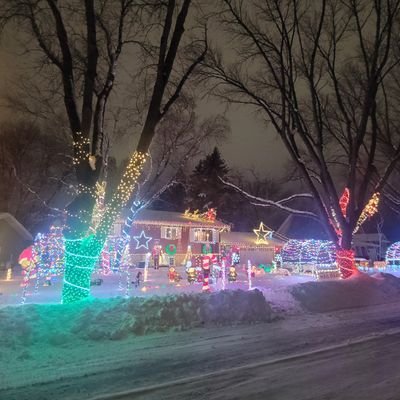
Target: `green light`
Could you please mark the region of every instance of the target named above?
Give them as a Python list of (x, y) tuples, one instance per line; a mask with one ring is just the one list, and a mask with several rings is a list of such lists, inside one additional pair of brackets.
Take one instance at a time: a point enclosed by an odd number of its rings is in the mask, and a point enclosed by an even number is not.
[(63, 290), (62, 303), (65, 304), (75, 302), (87, 298), (90, 294), (90, 286), (91, 276), (103, 247), (103, 241), (96, 238), (97, 237), (93, 234), (83, 238), (73, 240), (69, 239), (65, 239), (65, 269)]
[(135, 187), (140, 176), (147, 158), (147, 154), (138, 152), (134, 152), (126, 169), (116, 192), (107, 206), (99, 224), (95, 232), (89, 235), (82, 234), (83, 237), (78, 239), (65, 239), (65, 270), (62, 297), (62, 304), (77, 302), (90, 296), (90, 287), (91, 275), (99, 258), (108, 234), (116, 218), (129, 199)]

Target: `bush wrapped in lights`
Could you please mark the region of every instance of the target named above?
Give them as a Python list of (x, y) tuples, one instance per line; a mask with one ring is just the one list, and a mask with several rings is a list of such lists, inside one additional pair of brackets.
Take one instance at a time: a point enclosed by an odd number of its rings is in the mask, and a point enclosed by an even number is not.
[(283, 267), (296, 273), (310, 273), (319, 279), (320, 278), (331, 278), (340, 276), (339, 270), (336, 264), (336, 249), (334, 243), (330, 241), (310, 239), (312, 240), (290, 240), (283, 246), (281, 254)]
[(387, 249), (386, 256), (386, 266), (387, 268), (396, 269), (400, 269), (400, 242), (395, 242)]

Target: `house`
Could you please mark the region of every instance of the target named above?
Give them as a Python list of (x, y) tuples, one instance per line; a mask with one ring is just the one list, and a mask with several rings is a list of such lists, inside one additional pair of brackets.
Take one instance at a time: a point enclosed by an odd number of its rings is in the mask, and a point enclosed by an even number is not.
[(8, 265), (17, 265), (18, 257), (22, 250), (32, 242), (33, 238), (32, 236), (23, 225), (19, 222), (9, 213), (4, 212), (0, 214), (0, 269), (4, 268)]
[(386, 252), (390, 244), (390, 242), (383, 233), (358, 233), (354, 235), (353, 242), (353, 246), (357, 257), (362, 257), (374, 261), (384, 260)]
[[(137, 215), (131, 229), (130, 254), (132, 263), (141, 262), (146, 261), (146, 255), (158, 256), (162, 257), (159, 264), (181, 264), (187, 256), (194, 256), (209, 253), (218, 254), (220, 250), (220, 233), (231, 229), (229, 225), (217, 220), (212, 210), (206, 213), (201, 214), (197, 212), (191, 213), (187, 212), (183, 213), (175, 212), (143, 209)], [(121, 227), (114, 226), (114, 234), (119, 236)]]

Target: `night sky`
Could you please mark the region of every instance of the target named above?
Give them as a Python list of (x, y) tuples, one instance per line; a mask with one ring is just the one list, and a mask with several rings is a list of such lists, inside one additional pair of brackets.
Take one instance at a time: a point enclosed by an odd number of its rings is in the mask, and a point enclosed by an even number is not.
[[(288, 158), (286, 151), (275, 133), (268, 127), (254, 111), (243, 106), (233, 106), (226, 114), (231, 126), (231, 133), (226, 142), (220, 145), (222, 154), (231, 168), (237, 169), (244, 173), (249, 169), (254, 167), (258, 172), (269, 177), (281, 176)], [(18, 72), (22, 70), (22, 64), (27, 61), (24, 56), (19, 56), (14, 42), (8, 37), (3, 39), (0, 45), (0, 73), (2, 78), (0, 82), (0, 97), (12, 92), (13, 82)], [(224, 113), (226, 109), (226, 105), (221, 105), (218, 99), (212, 99), (208, 98), (198, 105), (199, 114), (206, 117), (217, 112)], [(122, 158), (127, 157), (126, 144), (130, 142), (128, 134), (120, 148), (114, 149), (114, 153)], [(16, 114), (2, 107), (0, 111), (0, 120), (5, 120), (11, 116), (15, 118)], [(4, 104), (3, 99), (0, 104)]]

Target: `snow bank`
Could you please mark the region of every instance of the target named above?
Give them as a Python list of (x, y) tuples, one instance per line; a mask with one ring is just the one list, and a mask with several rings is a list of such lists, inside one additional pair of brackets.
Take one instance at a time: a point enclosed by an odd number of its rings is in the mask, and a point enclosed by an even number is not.
[(17, 307), (7, 307), (0, 310), (0, 348), (29, 345), (45, 342), (54, 345), (62, 345), (76, 339), (89, 340), (102, 340), (106, 339), (117, 340), (124, 338), (130, 335), (142, 335), (170, 330), (183, 330), (206, 325), (224, 325), (246, 323), (267, 322), (271, 320), (272, 310), (259, 290), (249, 291), (236, 291), (225, 291), (209, 294), (190, 294), (172, 295), (160, 297), (122, 299), (118, 298), (104, 300), (94, 299), (71, 305), (28, 305)]
[(381, 273), (371, 276), (361, 273), (359, 273), (348, 279), (344, 280), (321, 281), (301, 283), (293, 286), (289, 289), (294, 298), (306, 309), (313, 312), (326, 312), (343, 309), (390, 303), (400, 301), (400, 279), (390, 274)]

